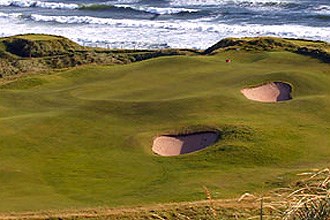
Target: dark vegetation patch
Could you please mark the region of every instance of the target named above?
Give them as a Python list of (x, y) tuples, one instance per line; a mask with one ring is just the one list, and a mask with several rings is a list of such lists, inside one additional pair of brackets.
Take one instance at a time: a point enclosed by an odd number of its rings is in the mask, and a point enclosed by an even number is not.
[(251, 128), (247, 126), (243, 125), (224, 125), (221, 129), (222, 137), (223, 139), (232, 140), (238, 140), (243, 141), (241, 140), (249, 141), (253, 139), (254, 136), (255, 138), (255, 131)]
[(10, 53), (18, 56), (27, 58), (28, 57), (43, 57), (50, 56), (61, 55), (72, 52), (81, 50), (85, 49), (83, 47), (65, 38), (59, 37), (53, 37), (41, 39), (35, 39), (20, 37), (12, 37), (10, 38), (6, 38), (2, 40), (2, 44), (5, 46), (5, 50)]

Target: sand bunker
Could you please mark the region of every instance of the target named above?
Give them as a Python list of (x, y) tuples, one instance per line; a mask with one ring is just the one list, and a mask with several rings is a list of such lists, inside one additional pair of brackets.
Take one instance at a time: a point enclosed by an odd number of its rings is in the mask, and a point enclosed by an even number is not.
[(219, 132), (209, 131), (211, 132), (202, 132), (184, 135), (172, 135), (160, 136), (154, 139), (152, 148), (153, 152), (162, 156), (174, 156), (194, 152), (202, 149), (207, 147), (211, 145), (217, 141), (219, 137)]
[(288, 83), (280, 82), (273, 82), (266, 84), (252, 88), (246, 88), (241, 90), (241, 93), (247, 98), (251, 100), (263, 102), (275, 102), (288, 100), (292, 99), (291, 95), (292, 87)]

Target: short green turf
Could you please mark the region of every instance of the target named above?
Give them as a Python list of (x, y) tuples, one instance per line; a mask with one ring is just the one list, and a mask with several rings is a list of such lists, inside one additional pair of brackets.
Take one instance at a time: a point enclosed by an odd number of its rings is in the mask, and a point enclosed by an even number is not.
[[(176, 56), (159, 58), (132, 64), (108, 67), (92, 66), (81, 67), (50, 75), (36, 75), (19, 79), (1, 86), (0, 97), (0, 212), (91, 207), (100, 206), (127, 206), (179, 201), (191, 201), (205, 198), (203, 186), (208, 187), (215, 198), (227, 198), (238, 197), (245, 192), (263, 192), (272, 188), (286, 185), (297, 171), (320, 168), (330, 165), (330, 65), (315, 59), (287, 52), (256, 52), (230, 51), (211, 56)], [(198, 152), (175, 157), (159, 157), (151, 151), (152, 140), (159, 134), (205, 126), (219, 129), (223, 136), (216, 144)], [(239, 92), (243, 88), (271, 81), (282, 81), (290, 83), (293, 87), (292, 100), (278, 103), (262, 103), (248, 100)], [(228, 58), (232, 59), (231, 64), (224, 61)]]

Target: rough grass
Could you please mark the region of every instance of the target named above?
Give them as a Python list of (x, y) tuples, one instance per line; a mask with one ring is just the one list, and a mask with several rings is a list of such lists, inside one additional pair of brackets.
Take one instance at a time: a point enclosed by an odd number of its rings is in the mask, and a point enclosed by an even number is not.
[(215, 44), (204, 51), (204, 54), (215, 54), (223, 51), (234, 50), (257, 51), (288, 51), (313, 57), (323, 61), (323, 62), (330, 63), (330, 44), (326, 42), (318, 41), (310, 41), (302, 39), (287, 39), (271, 37), (260, 37), (256, 38), (230, 38), (224, 39)]
[(155, 51), (153, 50), (112, 50), (101, 48), (84, 47), (66, 38), (59, 36), (36, 34), (28, 34), (26, 35), (20, 35), (4, 38), (0, 38), (0, 78), (7, 78), (15, 75), (19, 75), (35, 73), (41, 73), (47, 71), (52, 71), (55, 69), (61, 69), (91, 64), (104, 65), (125, 64), (162, 56), (181, 55), (193, 55), (197, 53), (197, 51), (191, 50), (185, 50), (171, 49)]
[(280, 196), (283, 198), (281, 202), (278, 203), (277, 207), (280, 211), (284, 206), (284, 210), (282, 213), (284, 217), (283, 220), (297, 220), (301, 219), (312, 220), (316, 219), (321, 220), (329, 220), (330, 216), (330, 171), (328, 168), (320, 171), (315, 171), (311, 173), (304, 173), (303, 175), (308, 177), (303, 180), (299, 182), (296, 186), (288, 189)]
[(257, 213), (258, 205), (259, 204), (249, 201), (238, 202), (237, 200), (211, 200), (201, 200), (203, 201), (160, 204), (158, 205), (140, 207), (120, 208), (105, 208), (107, 207), (88, 209), (75, 209), (58, 211), (54, 210), (45, 210), (41, 212), (6, 213), (0, 214), (0, 219), (4, 220), (23, 219), (36, 220), (47, 219), (58, 220), (63, 219), (67, 220), (72, 219), (103, 219), (120, 220), (124, 219), (128, 220), (135, 219), (141, 220), (164, 219), (182, 220), (193, 219), (215, 219), (238, 220), (245, 220)]
[(69, 52), (70, 51), (81, 50), (85, 49), (83, 47), (63, 37), (47, 35), (21, 35), (17, 36), (2, 38), (0, 41), (4, 50), (12, 54), (22, 57), (44, 57), (48, 56), (61, 55)]
[(297, 181), (293, 182), (287, 187), (278, 188), (266, 194), (257, 196), (248, 193), (243, 195), (239, 200), (240, 202), (248, 198), (252, 204), (256, 202), (260, 204), (258, 216), (251, 217), (251, 219), (293, 220), (330, 220), (330, 173), (328, 168), (322, 169), (324, 170), (314, 169), (297, 175)]
[[(330, 216), (330, 208), (329, 181), (330, 183), (329, 169), (315, 170), (296, 175), (298, 179), (290, 184), (289, 188), (277, 188), (272, 191), (262, 195), (254, 195), (249, 193), (245, 193), (238, 199), (213, 199), (212, 193), (207, 187), (203, 186), (205, 194), (206, 200), (187, 202), (161, 204), (138, 207), (127, 207), (115, 208), (103, 207), (84, 209), (46, 210), (34, 212), (18, 212), (4, 213), (0, 214), (0, 219), (4, 220), (25, 219), (35, 220), (44, 219), (113, 219), (176, 219), (212, 219), (241, 220), (245, 219), (300, 220), (328, 220)], [(305, 175), (305, 178), (300, 177)]]

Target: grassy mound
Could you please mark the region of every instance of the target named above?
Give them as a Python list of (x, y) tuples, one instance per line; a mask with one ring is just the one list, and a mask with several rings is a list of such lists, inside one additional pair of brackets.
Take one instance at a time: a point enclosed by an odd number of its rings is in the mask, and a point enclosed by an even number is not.
[(106, 65), (125, 64), (162, 56), (181, 55), (195, 54), (197, 52), (193, 50), (180, 50), (170, 49), (157, 51), (147, 50), (113, 50), (98, 48), (83, 47), (72, 41), (64, 37), (49, 35), (31, 34), (0, 38), (0, 78), (7, 78), (16, 75), (20, 75), (30, 73), (38, 73), (57, 69), (61, 69), (89, 64)]
[(83, 47), (73, 42), (66, 38), (57, 36), (45, 35), (20, 35), (18, 36), (10, 37), (1, 39), (0, 43), (3, 44), (4, 49), (8, 52), (15, 55), (22, 57), (43, 57), (48, 56), (61, 55), (75, 51), (84, 49)]
[[(291, 180), (292, 174), (309, 167), (324, 167), (329, 164), (330, 150), (329, 134), (330, 114), (330, 69), (328, 64), (314, 58), (285, 51), (262, 51), (228, 50), (211, 56), (178, 56), (164, 57), (130, 64), (103, 67), (95, 65), (76, 68), (48, 75), (37, 75), (21, 78), (1, 86), (0, 107), (0, 208), (1, 212), (105, 206), (122, 206), (198, 200), (205, 198), (203, 186), (209, 188), (215, 199), (237, 197), (245, 192), (262, 192), (277, 187), (286, 186)], [(204, 127), (209, 127), (221, 131), (221, 141), (201, 151), (176, 157), (159, 157), (151, 151), (153, 137), (168, 133), (199, 130)], [(278, 103), (261, 103), (248, 100), (240, 93), (240, 89), (273, 81), (282, 81), (292, 84), (294, 100)], [(224, 62), (228, 58), (232, 59), (231, 63)]]
[(288, 51), (304, 55), (307, 55), (321, 60), (325, 62), (330, 63), (330, 44), (325, 42), (319, 41), (312, 41), (297, 39), (287, 39), (271, 37), (259, 37), (257, 38), (230, 38), (224, 39), (220, 41), (214, 45), (204, 51), (204, 54), (212, 54), (223, 51), (228, 50), (234, 50), (257, 51)]

